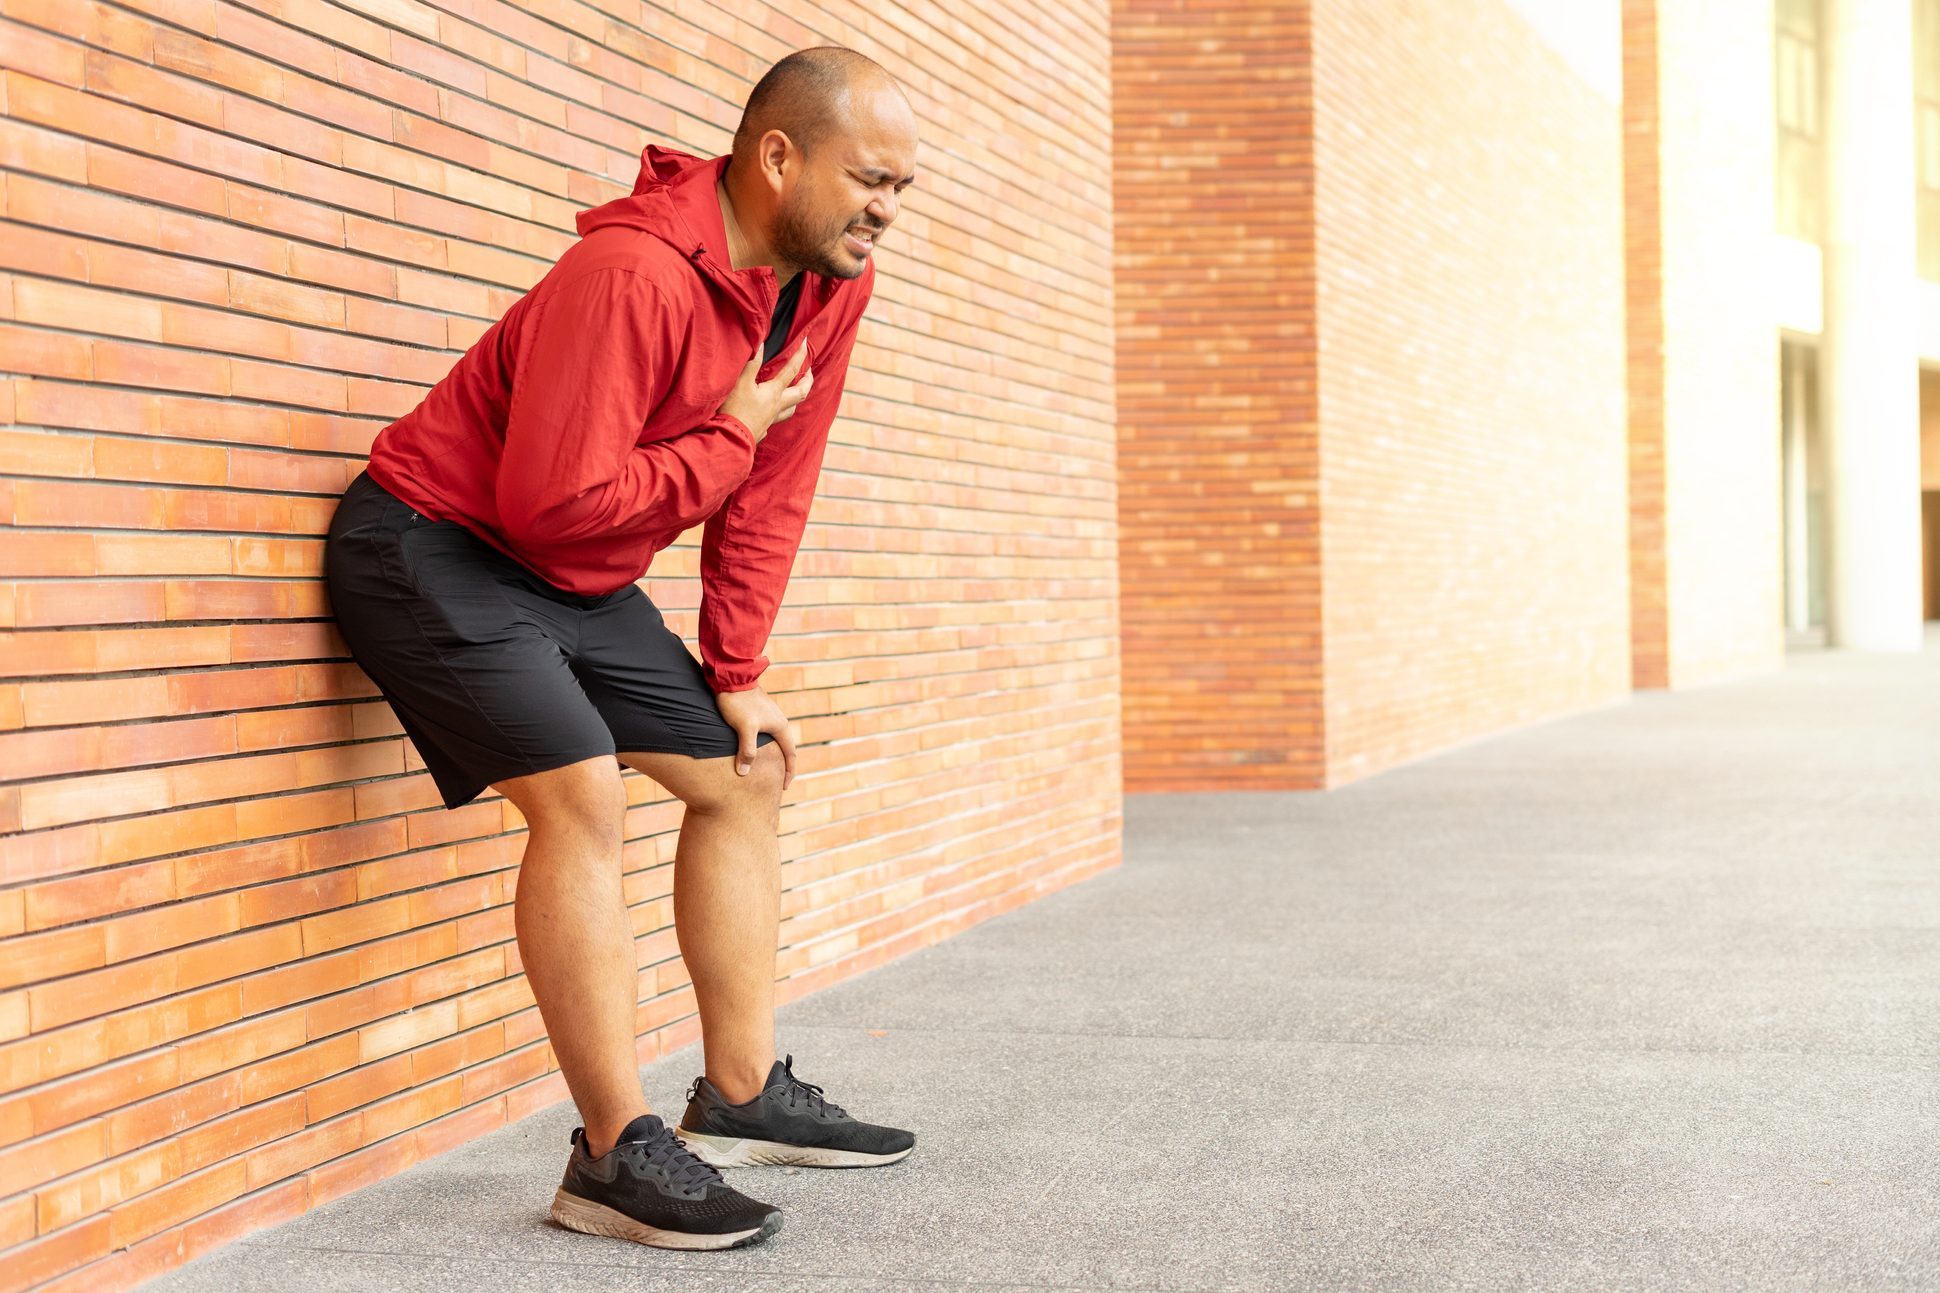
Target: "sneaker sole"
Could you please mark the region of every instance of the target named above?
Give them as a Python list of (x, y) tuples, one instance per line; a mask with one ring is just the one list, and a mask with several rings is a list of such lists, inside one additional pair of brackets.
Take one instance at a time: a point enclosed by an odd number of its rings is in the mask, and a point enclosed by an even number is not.
[(751, 1245), (772, 1236), (781, 1227), (782, 1213), (773, 1211), (757, 1228), (716, 1234), (671, 1231), (647, 1225), (615, 1210), (560, 1190), (556, 1192), (550, 1215), (560, 1225), (578, 1232), (628, 1240), (655, 1247), (685, 1250), (722, 1250)]
[(829, 1167), (870, 1167), (896, 1162), (910, 1153), (914, 1146), (891, 1154), (873, 1154), (760, 1140), (716, 1136), (692, 1132), (676, 1127), (675, 1135), (691, 1153), (716, 1168), (758, 1165)]

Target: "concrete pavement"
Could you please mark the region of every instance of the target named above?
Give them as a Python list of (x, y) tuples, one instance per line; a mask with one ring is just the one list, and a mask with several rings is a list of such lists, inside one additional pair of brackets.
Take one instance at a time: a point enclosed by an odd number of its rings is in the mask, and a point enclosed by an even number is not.
[[(916, 1129), (917, 1151), (894, 1167), (853, 1171), (735, 1169), (729, 1179), (787, 1212), (774, 1240), (730, 1253), (676, 1254), (562, 1231), (544, 1217), (575, 1117), (562, 1105), (213, 1255), (146, 1287), (172, 1293), (488, 1288), (551, 1291), (1006, 1289), (1940, 1289), (1940, 633), (1918, 657), (1799, 651), (1781, 674), (1674, 694), (1652, 694), (1469, 745), (1327, 794), (1147, 795), (1128, 800), (1126, 865), (780, 1011), (778, 1036), (802, 1075), (859, 1116)], [(672, 1117), (699, 1060), (694, 1047), (645, 1070), (649, 1099)]]

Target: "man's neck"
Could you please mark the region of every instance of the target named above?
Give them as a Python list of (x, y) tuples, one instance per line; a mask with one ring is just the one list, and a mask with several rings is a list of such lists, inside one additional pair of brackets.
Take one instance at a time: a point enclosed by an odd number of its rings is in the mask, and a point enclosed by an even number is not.
[(772, 261), (766, 247), (757, 248), (743, 231), (736, 217), (732, 197), (724, 179), (717, 181), (716, 191), (728, 244), (728, 251), (731, 268), (738, 270), (760, 266), (772, 267), (776, 275), (778, 288), (786, 287), (799, 272), (799, 267)]

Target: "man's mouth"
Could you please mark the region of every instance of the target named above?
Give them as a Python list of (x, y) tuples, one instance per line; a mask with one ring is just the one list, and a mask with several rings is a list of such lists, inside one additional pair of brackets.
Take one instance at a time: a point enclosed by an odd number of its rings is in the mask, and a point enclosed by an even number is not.
[(881, 230), (877, 229), (860, 229), (852, 228), (844, 233), (845, 240), (854, 253), (859, 255), (868, 254)]

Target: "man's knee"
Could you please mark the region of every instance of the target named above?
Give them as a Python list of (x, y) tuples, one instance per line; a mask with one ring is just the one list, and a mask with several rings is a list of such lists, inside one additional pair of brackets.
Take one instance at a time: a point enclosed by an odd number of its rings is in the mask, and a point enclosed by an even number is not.
[(744, 775), (736, 771), (740, 755), (706, 761), (716, 769), (715, 774), (704, 781), (694, 796), (686, 801), (690, 810), (707, 813), (750, 812), (773, 813), (779, 809), (785, 766), (778, 744), (772, 742), (757, 746), (750, 771)]
[(519, 810), (533, 834), (570, 835), (617, 853), (623, 841), (626, 800), (620, 765), (608, 754), (562, 767), (494, 783), (496, 788)]
[(736, 773), (738, 754), (700, 758), (664, 752), (620, 752), (619, 760), (666, 789), (684, 804), (691, 814), (726, 814), (756, 811), (771, 815), (778, 811), (785, 768), (777, 743), (758, 744), (749, 774)]

